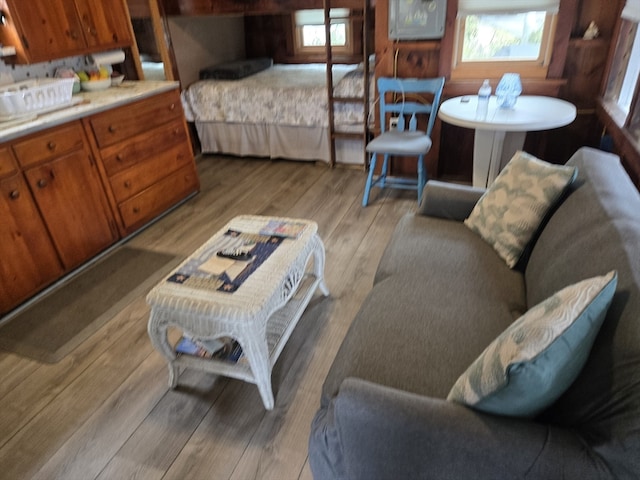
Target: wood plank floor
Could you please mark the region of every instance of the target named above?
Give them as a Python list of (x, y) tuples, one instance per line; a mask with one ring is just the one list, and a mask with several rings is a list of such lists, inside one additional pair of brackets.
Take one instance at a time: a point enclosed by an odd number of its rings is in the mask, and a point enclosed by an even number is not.
[(275, 215), (315, 219), (326, 248), (326, 282), (332, 295), (314, 297), (275, 366), (272, 377), (276, 408), (266, 412), (255, 385), (192, 370), (181, 373), (177, 390), (167, 389), (167, 366), (148, 340), (146, 326), (149, 310), (142, 295), (115, 315), (105, 326), (57, 364), (43, 364), (11, 354), (0, 353), (0, 479), (235, 479), (312, 479), (307, 460), (307, 442), (311, 421), (318, 406), (322, 383), (348, 327), (371, 286), (375, 269), (393, 228), (401, 216), (416, 208), (415, 192), (374, 189), (373, 201), (367, 209), (360, 206), (365, 174), (361, 169), (331, 168), (321, 164), (203, 156), (198, 159), (202, 192), (127, 242), (132, 246), (186, 256), (237, 214)]

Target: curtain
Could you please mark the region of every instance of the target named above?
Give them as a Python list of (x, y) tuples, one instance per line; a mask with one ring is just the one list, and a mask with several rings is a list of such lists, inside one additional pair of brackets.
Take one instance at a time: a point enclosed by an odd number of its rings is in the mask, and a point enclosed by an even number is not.
[[(517, 13), (533, 11), (545, 11), (549, 13), (557, 13), (558, 11), (560, 0), (459, 0), (458, 5), (458, 16), (473, 14), (484, 14)], [(631, 0), (631, 3), (640, 4), (640, 0)]]
[(621, 15), (623, 19), (629, 20), (635, 22), (640, 22), (640, 0), (627, 0), (624, 8)]

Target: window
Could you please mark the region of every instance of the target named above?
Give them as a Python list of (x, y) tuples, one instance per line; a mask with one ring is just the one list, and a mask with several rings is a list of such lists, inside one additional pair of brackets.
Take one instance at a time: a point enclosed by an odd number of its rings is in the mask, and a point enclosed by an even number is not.
[(559, 0), (460, 0), (457, 18), (452, 78), (470, 78), (497, 77), (507, 72), (515, 72), (527, 77), (546, 78), (554, 34)]
[[(314, 9), (312, 10), (302, 10), (296, 11), (294, 15), (295, 33), (295, 48), (297, 53), (311, 53), (325, 50), (325, 37), (324, 10), (320, 9)], [(330, 40), (334, 52), (351, 53), (349, 9), (338, 8), (330, 10)]]
[(625, 127), (637, 141), (640, 141), (640, 104), (638, 100), (640, 68), (640, 34), (639, 30), (640, 14), (640, 0), (627, 0), (623, 10), (621, 23), (615, 51), (605, 89), (604, 100), (608, 109), (621, 127)]

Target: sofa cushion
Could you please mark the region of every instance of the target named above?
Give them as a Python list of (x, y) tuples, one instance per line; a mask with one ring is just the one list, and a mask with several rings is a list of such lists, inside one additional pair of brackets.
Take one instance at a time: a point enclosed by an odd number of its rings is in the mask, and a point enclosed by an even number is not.
[[(377, 283), (391, 276), (400, 278), (410, 275), (422, 275), (429, 284), (437, 283), (458, 292), (461, 297), (472, 293), (493, 302), (502, 303), (512, 315), (512, 319), (516, 319), (527, 310), (524, 300), (524, 285), (522, 273), (508, 268), (505, 263), (490, 246), (461, 222), (413, 214), (409, 213), (400, 219), (378, 265), (374, 281)], [(426, 296), (426, 301), (432, 303), (431, 290), (427, 289), (421, 296)]]
[(384, 254), (374, 287), (358, 312), (335, 359), (325, 382), (322, 399), (325, 403), (338, 392), (342, 380), (351, 376), (416, 393), (445, 398), (453, 383), (492, 340), (525, 311), (525, 293), (522, 273), (509, 269), (492, 248), (460, 222), (409, 214), (401, 219)]
[(488, 242), (505, 261), (510, 268), (515, 266), (547, 214), (560, 199), (567, 186), (576, 176), (576, 167), (554, 165), (538, 159), (526, 153), (518, 151), (498, 176), (478, 202), (464, 223)]
[[(337, 394), (343, 379), (354, 377), (405, 391), (444, 399), (456, 379), (493, 339), (515, 319), (505, 304), (488, 299), (470, 289), (460, 289), (436, 276), (411, 275), (390, 277), (374, 286), (354, 319), (325, 380), (321, 404), (326, 405)], [(469, 334), (469, 323), (474, 325), (473, 334)]]
[(510, 326), (482, 353), (456, 382), (448, 396), (448, 400), (468, 405), (476, 409), (499, 415), (530, 417), (534, 416), (558, 398), (575, 379), (586, 361), (592, 345), (604, 319), (616, 288), (617, 277), (614, 271), (606, 275), (592, 278), (567, 287), (535, 306)]

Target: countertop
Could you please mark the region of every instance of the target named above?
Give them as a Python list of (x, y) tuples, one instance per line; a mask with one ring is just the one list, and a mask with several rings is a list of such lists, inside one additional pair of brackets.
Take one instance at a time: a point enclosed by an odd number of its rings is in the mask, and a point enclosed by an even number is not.
[(172, 81), (126, 81), (118, 86), (114, 86), (102, 91), (92, 92), (83, 91), (72, 96), (72, 105), (22, 121), (16, 120), (0, 123), (0, 142), (5, 142), (29, 134), (91, 115), (150, 96), (177, 88), (180, 83)]

